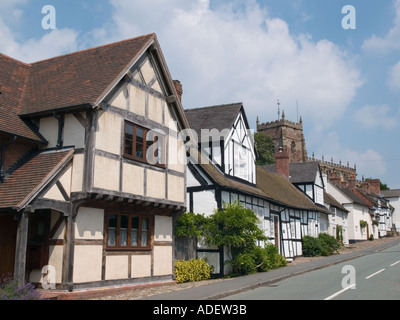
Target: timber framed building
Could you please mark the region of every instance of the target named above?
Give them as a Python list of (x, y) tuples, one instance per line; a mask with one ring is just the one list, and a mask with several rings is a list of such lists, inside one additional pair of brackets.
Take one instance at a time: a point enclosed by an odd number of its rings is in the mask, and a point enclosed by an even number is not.
[(186, 209), (186, 166), (176, 161), (178, 147), (184, 143), (178, 139), (177, 132), (188, 127), (179, 96), (155, 34), (150, 34), (131, 39), (30, 64), (23, 63), (0, 54), (1, 81), (0, 108), (0, 131), (2, 158), (0, 193), (0, 273), (13, 272), (20, 282), (42, 283), (45, 266), (48, 277), (57, 289), (72, 290), (91, 287), (159, 281), (172, 281), (174, 272), (174, 259), (173, 218)]

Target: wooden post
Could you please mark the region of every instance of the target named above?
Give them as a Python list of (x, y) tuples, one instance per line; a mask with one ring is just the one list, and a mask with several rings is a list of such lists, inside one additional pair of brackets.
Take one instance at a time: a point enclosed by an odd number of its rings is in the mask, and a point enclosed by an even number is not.
[(27, 244), (28, 234), (29, 216), (29, 212), (23, 211), (19, 220), (17, 231), (16, 242), (15, 264), (14, 267), (14, 278), (18, 281), (18, 285), (25, 285), (26, 275), (26, 262)]

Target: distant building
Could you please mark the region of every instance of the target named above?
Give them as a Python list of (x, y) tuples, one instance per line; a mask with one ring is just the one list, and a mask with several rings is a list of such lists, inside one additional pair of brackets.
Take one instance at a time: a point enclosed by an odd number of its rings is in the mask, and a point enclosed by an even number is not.
[(334, 163), (332, 157), (330, 162), (325, 160), (323, 155), (321, 160), (307, 155), (306, 143), (303, 131), (303, 121), (301, 116), (298, 123), (293, 122), (285, 119), (285, 112), (282, 113), (282, 118), (271, 122), (261, 123), (257, 119), (257, 132), (264, 132), (270, 136), (276, 151), (281, 147), (289, 151), (290, 157), (290, 163), (309, 162), (317, 161), (320, 165), (323, 174), (326, 174), (328, 178), (334, 177), (335, 178), (341, 178), (342, 181), (347, 181), (350, 179), (356, 178), (357, 174), (355, 164), (353, 169), (347, 161), (347, 165), (342, 165), (341, 161), (338, 163)]

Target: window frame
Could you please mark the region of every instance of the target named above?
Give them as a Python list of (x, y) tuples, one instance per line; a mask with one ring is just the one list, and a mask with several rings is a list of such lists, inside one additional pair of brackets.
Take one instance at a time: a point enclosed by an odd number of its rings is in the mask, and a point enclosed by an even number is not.
[[(148, 132), (152, 130), (147, 128), (140, 125), (138, 125), (130, 121), (126, 120), (124, 121), (123, 140), (123, 146), (122, 155), (127, 158), (144, 163), (160, 167), (165, 168), (166, 153), (165, 148), (165, 137), (166, 136), (162, 135), (161, 148), (162, 153), (161, 158), (161, 163), (151, 164), (147, 161), (146, 157), (148, 148), (152, 145), (147, 138)], [(137, 140), (137, 130), (139, 129), (143, 130), (143, 157), (137, 157), (136, 152), (138, 143)], [(127, 130), (126, 131), (127, 125), (132, 126), (132, 138), (127, 138), (126, 134)], [(155, 143), (160, 143), (155, 139), (160, 137), (160, 135), (156, 135), (152, 142)], [(127, 147), (130, 147), (132, 154), (126, 153)], [(131, 142), (130, 146), (127, 145), (127, 141)]]
[[(110, 211), (105, 213), (105, 241), (105, 250), (126, 251), (151, 251), (153, 238), (152, 236), (153, 232), (154, 221), (153, 217), (145, 214), (135, 213), (120, 212), (114, 211)], [(117, 219), (116, 226), (115, 245), (109, 245), (109, 238), (110, 234), (109, 229), (109, 218), (111, 215), (115, 215)], [(128, 222), (126, 240), (126, 246), (121, 245), (121, 222), (122, 216), (128, 216)], [(139, 218), (139, 224), (137, 234), (137, 246), (132, 246), (132, 222), (133, 218)], [(147, 233), (147, 246), (142, 246), (143, 220), (148, 218)]]

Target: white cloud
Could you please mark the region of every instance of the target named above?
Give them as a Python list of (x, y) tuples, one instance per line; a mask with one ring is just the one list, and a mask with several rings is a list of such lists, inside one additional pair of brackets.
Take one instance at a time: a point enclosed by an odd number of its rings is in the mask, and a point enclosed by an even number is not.
[(353, 168), (356, 164), (357, 174), (357, 179), (361, 180), (362, 176), (366, 178), (372, 177), (373, 178), (380, 178), (387, 172), (387, 168), (385, 160), (379, 152), (370, 148), (363, 150), (357, 150), (354, 148), (343, 148), (337, 132), (330, 132), (323, 137), (323, 143), (316, 154), (317, 159), (321, 159), (324, 155), (324, 160), (330, 162), (332, 159), (334, 163), (342, 162), (342, 165), (346, 165), (349, 161), (349, 166)]
[(389, 87), (395, 90), (400, 90), (400, 61), (394, 65), (389, 71), (388, 84)]
[(400, 48), (400, 0), (395, 0), (393, 5), (395, 13), (394, 25), (385, 36), (381, 37), (374, 35), (364, 41), (362, 48), (367, 51), (385, 52), (391, 50), (399, 50)]
[(8, 27), (3, 24), (0, 19), (0, 37), (2, 40), (0, 44), (0, 52), (19, 60), (28, 63), (33, 62), (60, 55), (65, 53), (69, 53), (77, 50), (77, 32), (71, 29), (58, 29), (47, 32), (39, 39), (31, 39), (24, 43), (20, 43), (16, 40), (16, 36), (12, 33)]
[(392, 129), (396, 127), (398, 122), (397, 117), (399, 115), (394, 115), (390, 114), (391, 108), (387, 105), (366, 105), (357, 111), (354, 115), (354, 119), (365, 127), (368, 128), (375, 128), (375, 127), (383, 129)]
[(134, 37), (140, 34), (156, 32), (170, 69), (172, 75), (180, 80), (184, 87), (183, 103), (186, 108), (241, 101), (245, 104), (246, 113), (253, 122), (258, 114), (261, 121), (270, 121), (277, 117), (276, 102), (279, 98), (288, 119), (296, 121), (296, 100), (299, 100), (299, 111), (305, 121), (321, 129), (332, 124), (343, 115), (362, 83), (360, 75), (351, 58), (334, 44), (327, 40), (315, 42), (307, 35), (293, 36), (288, 25), (284, 20), (271, 17), (266, 9), (261, 8), (256, 1), (232, 1), (228, 3), (213, 3), (212, 8), (209, 0), (198, 0), (194, 1), (174, 0), (167, 3), (155, 0), (142, 2), (123, 0), (110, 0), (114, 7), (113, 24), (96, 31), (99, 41)]
[(9, 56), (27, 63), (45, 59), (63, 54), (72, 52), (77, 50), (77, 41), (78, 33), (71, 29), (58, 29), (44, 32), (43, 36), (37, 39), (33, 38), (23, 43), (18, 41), (19, 35), (14, 33), (9, 26), (9, 18), (11, 17), (3, 13), (8, 12), (14, 18), (21, 18), (23, 15), (21, 10), (17, 8), (18, 6), (26, 3), (26, 0), (10, 1), (8, 0), (4, 3), (2, 2), (6, 9), (0, 16), (0, 39), (2, 39), (0, 43), (0, 52)]

